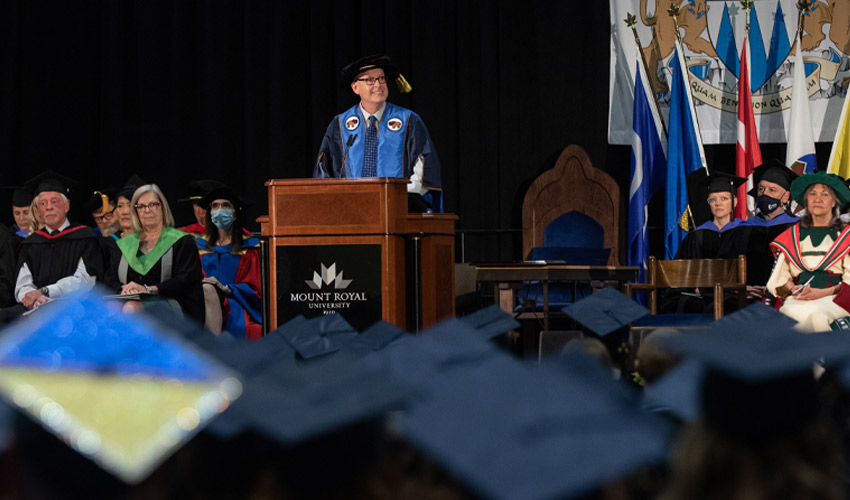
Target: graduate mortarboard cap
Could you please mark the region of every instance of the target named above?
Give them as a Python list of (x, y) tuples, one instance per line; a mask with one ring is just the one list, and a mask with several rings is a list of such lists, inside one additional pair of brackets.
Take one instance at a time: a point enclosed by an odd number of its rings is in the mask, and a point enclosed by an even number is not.
[(178, 203), (186, 203), (190, 202), (194, 204), (200, 204), (203, 197), (208, 193), (214, 189), (224, 187), (228, 187), (223, 183), (213, 179), (200, 179), (198, 180), (193, 180), (189, 182), (186, 189), (187, 195), (185, 198), (177, 199)]
[(237, 210), (241, 210), (247, 207), (251, 206), (251, 202), (245, 198), (236, 193), (233, 189), (228, 186), (220, 186), (212, 189), (204, 194), (201, 199), (197, 201), (197, 204), (207, 209), (208, 209), (214, 200), (219, 199), (229, 200)]
[(362, 58), (347, 65), (342, 70), (342, 79), (343, 85), (347, 87), (356, 79), (359, 74), (369, 70), (378, 68), (383, 69), (388, 80), (394, 80), (398, 88), (401, 93), (408, 93), (413, 89), (407, 81), (392, 62), (389, 56), (382, 54), (373, 54)]
[(106, 303), (97, 291), (73, 295), (45, 305), (6, 329), (0, 341), (0, 393), (7, 401), (82, 455), (127, 483), (135, 483), (145, 478), (155, 467), (241, 394), (241, 383), (233, 373), (172, 331), (152, 322), (144, 315), (125, 315)]
[(474, 312), (461, 318), (465, 322), (471, 325), (477, 330), (486, 338), (492, 338), (519, 327), (521, 325), (511, 315), (503, 311), (496, 305), (492, 305), (488, 307)]
[(79, 183), (79, 182), (67, 176), (51, 170), (46, 170), (26, 182), (24, 188), (32, 193), (36, 196), (43, 192), (58, 192), (68, 197), (71, 192)]
[(651, 313), (649, 310), (623, 294), (611, 288), (606, 288), (563, 308), (564, 313), (584, 326), (593, 333), (603, 337), (622, 328)]
[(737, 193), (737, 188), (747, 182), (745, 178), (722, 172), (716, 172), (716, 171), (709, 175), (701, 182), (707, 194), (722, 192), (728, 192), (733, 194), (733, 195)]
[[(427, 399), (419, 400), (402, 416), (402, 436), (442, 466), (445, 471), (482, 498), (501, 500), (570, 498), (592, 492), (607, 483), (626, 476), (642, 466), (664, 463), (671, 436), (671, 427), (663, 419), (640, 412), (633, 402), (617, 396), (624, 388), (611, 379), (610, 374), (597, 366), (595, 361), (580, 353), (570, 353), (566, 359), (536, 368), (507, 356), (490, 358), (468, 365), (453, 378), (436, 378)], [(561, 368), (574, 364), (577, 369), (569, 372)]]
[(109, 206), (115, 201), (117, 190), (113, 188), (106, 188), (98, 190), (94, 190), (90, 196), (83, 205), (83, 208), (86, 214), (92, 214), (100, 208), (105, 214), (110, 211)]
[(828, 332), (805, 334), (793, 329), (786, 320), (776, 319), (727, 323), (679, 337), (665, 339), (666, 343), (689, 358), (699, 361), (706, 369), (701, 390), (702, 414), (707, 423), (724, 432), (738, 438), (755, 440), (791, 432), (816, 417), (819, 406), (812, 366), (821, 359), (825, 359), (827, 366), (837, 365), (850, 356), (850, 345), (843, 336)]
[(29, 207), (31, 204), (34, 197), (32, 192), (26, 190), (22, 188), (14, 188), (12, 195), (12, 206), (17, 207)]
[(753, 188), (747, 193), (751, 196), (758, 197), (758, 183), (763, 180), (775, 183), (786, 190), (790, 190), (792, 182), (799, 176), (783, 164), (784, 163), (774, 158), (753, 170)]
[(123, 197), (129, 200), (132, 200), (133, 195), (138, 188), (143, 185), (147, 184), (147, 182), (136, 174), (132, 174), (128, 180), (124, 184), (120, 191), (116, 194), (116, 198), (119, 197)]
[(244, 393), (239, 404), (243, 412), (251, 415), (251, 427), (281, 444), (294, 445), (368, 421), (382, 421), (388, 412), (405, 409), (414, 391), (409, 384), (390, 375), (386, 370), (364, 362), (355, 357), (341, 354), (321, 358), (309, 363), (270, 366), (269, 370), (248, 377), (244, 386)]
[(842, 178), (835, 174), (822, 171), (811, 173), (796, 178), (792, 183), (790, 189), (792, 197), (798, 204), (804, 207), (806, 206), (805, 192), (808, 187), (815, 184), (823, 184), (832, 188), (837, 196), (839, 208), (846, 206), (850, 201), (850, 191)]

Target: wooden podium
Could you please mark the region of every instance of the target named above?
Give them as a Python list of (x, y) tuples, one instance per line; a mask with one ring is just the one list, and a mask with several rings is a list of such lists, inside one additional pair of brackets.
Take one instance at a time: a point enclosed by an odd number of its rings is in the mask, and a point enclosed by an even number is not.
[(354, 179), (274, 179), (267, 181), (269, 214), (260, 218), (267, 289), (264, 306), (266, 331), (270, 331), (299, 314), (309, 317), (339, 313), (356, 328), (363, 329), (381, 318), (409, 331), (415, 331), (454, 315), (454, 226), (457, 216), (450, 214), (407, 214), (407, 180), (392, 178), (358, 178)]

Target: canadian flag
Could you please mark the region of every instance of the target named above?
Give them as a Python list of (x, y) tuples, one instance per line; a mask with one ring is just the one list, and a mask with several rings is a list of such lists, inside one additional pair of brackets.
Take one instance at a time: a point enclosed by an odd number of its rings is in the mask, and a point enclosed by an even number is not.
[[(738, 90), (736, 166), (735, 175), (746, 178), (747, 182), (738, 188), (737, 197), (738, 201), (735, 214), (738, 219), (747, 219), (749, 215), (753, 214), (755, 209), (754, 200), (747, 197), (747, 192), (753, 188), (753, 169), (762, 164), (762, 160), (754, 117), (750, 87), (748, 53), (747, 48), (749, 39), (747, 35), (742, 49), (741, 64), (739, 73)], [(747, 203), (742, 202), (747, 199)]]

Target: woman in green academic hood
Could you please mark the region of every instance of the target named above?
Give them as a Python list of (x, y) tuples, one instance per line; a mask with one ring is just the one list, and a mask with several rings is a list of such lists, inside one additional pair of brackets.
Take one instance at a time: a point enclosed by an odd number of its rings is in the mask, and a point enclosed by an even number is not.
[(125, 303), (124, 310), (130, 312), (139, 310), (149, 299), (160, 303), (163, 299), (173, 308), (203, 324), (204, 318), (204, 301), (201, 281), (203, 277), (198, 253), (194, 237), (174, 228), (174, 217), (160, 188), (155, 183), (139, 186), (133, 195), (131, 203), (131, 219), (135, 233), (125, 236), (116, 242), (120, 252), (120, 259), (115, 259), (117, 266), (113, 271), (122, 295), (139, 294), (140, 301), (130, 300)]

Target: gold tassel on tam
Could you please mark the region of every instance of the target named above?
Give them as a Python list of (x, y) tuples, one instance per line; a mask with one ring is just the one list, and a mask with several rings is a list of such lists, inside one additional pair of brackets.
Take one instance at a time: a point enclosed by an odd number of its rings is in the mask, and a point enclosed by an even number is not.
[(403, 76), (400, 72), (396, 79), (396, 83), (400, 92), (403, 93), (408, 93), (412, 91), (412, 86), (408, 82)]
[(99, 195), (101, 197), (102, 205), (102, 213), (106, 214), (110, 211), (109, 208), (110, 204), (109, 203), (109, 199), (107, 195), (99, 191), (95, 191), (93, 194)]

